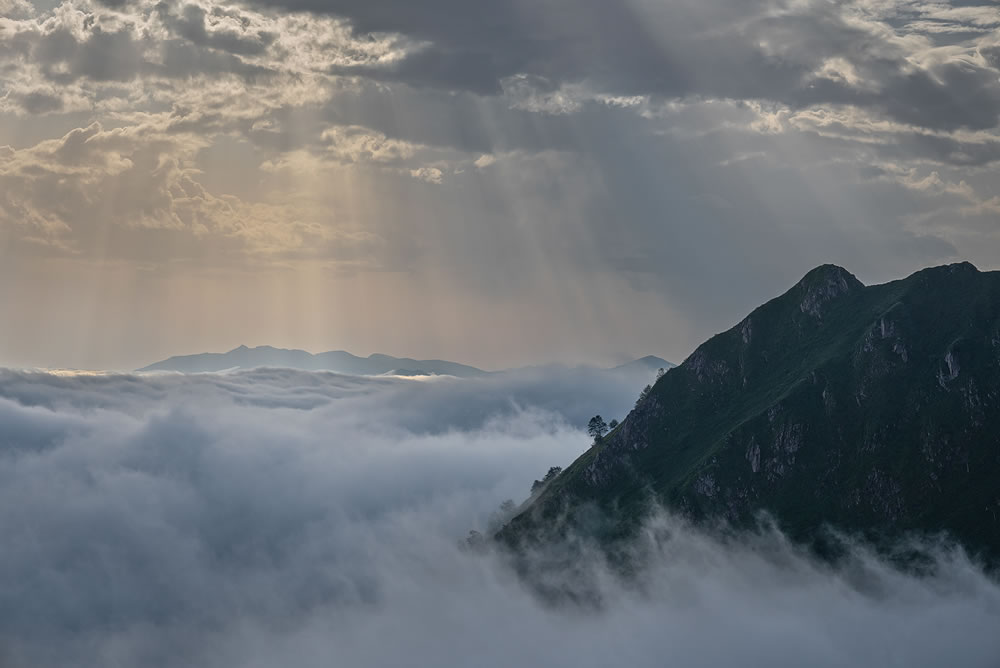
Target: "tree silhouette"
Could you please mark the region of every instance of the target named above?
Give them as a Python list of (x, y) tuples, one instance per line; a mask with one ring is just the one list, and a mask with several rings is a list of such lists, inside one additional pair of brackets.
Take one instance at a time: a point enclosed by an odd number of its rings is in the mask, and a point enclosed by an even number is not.
[(600, 415), (596, 415), (591, 418), (588, 424), (588, 433), (596, 442), (600, 440), (608, 430), (608, 426)]
[(542, 480), (535, 480), (531, 487), (531, 495), (533, 496), (539, 492), (550, 482), (561, 473), (563, 468), (556, 466), (550, 468)]
[(639, 404), (647, 397), (652, 390), (652, 386), (648, 385), (641, 391), (640, 395), (636, 401), (635, 407), (638, 408)]

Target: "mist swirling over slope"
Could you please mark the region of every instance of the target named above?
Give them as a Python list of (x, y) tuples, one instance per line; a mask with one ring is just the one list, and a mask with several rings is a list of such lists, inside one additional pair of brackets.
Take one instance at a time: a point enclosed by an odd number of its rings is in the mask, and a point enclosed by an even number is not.
[(672, 538), (661, 545), (639, 582), (624, 586), (596, 556), (583, 556), (577, 572), (602, 594), (601, 610), (546, 606), (523, 587), (498, 556), (460, 551), (455, 544), (471, 527), (484, 527), (491, 512), (506, 498), (520, 499), (549, 466), (568, 464), (588, 445), (582, 427), (589, 413), (622, 418), (645, 379), (598, 383), (579, 370), (528, 371), (505, 377), (411, 380), (264, 369), (219, 375), (91, 376), (0, 371), (0, 666), (385, 666), (412, 665), (692, 666), (741, 665), (796, 666), (994, 666), (1000, 658), (1000, 587), (959, 553), (942, 553), (934, 576), (904, 575), (860, 550), (850, 566), (834, 570), (807, 558), (775, 533), (723, 540), (663, 514), (652, 521)]

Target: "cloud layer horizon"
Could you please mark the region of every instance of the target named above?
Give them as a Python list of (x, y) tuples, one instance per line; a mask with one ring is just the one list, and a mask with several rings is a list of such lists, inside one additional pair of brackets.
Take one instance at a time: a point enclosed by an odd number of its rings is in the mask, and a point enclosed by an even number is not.
[[(399, 665), (708, 666), (732, 664), (782, 666), (992, 666), (1000, 655), (1000, 586), (960, 553), (940, 553), (932, 575), (904, 574), (860, 548), (848, 567), (834, 568), (816, 562), (773, 532), (726, 541), (665, 514), (651, 520), (650, 529), (672, 536), (655, 550), (638, 587), (621, 582), (596, 555), (584, 555), (575, 572), (602, 594), (601, 610), (547, 606), (517, 579), (499, 555), (464, 552), (456, 545), (470, 528), (481, 528), (504, 498), (524, 499), (532, 480), (554, 465), (565, 466), (588, 446), (579, 415), (600, 412), (608, 417), (626, 411), (643, 379), (609, 388), (586, 388), (572, 372), (501, 379), (378, 379), (265, 369), (238, 373), (194, 376), (70, 375), (0, 371), (0, 663), (14, 668), (74, 665), (219, 666), (395, 666)], [(558, 395), (556, 403), (530, 399)]]

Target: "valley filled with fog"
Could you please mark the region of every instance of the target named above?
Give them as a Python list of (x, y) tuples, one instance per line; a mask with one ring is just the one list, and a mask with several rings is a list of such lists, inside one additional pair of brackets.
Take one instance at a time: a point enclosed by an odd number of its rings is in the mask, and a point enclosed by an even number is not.
[(0, 664), (7, 666), (377, 666), (514, 665), (589, 666), (802, 666), (992, 666), (1000, 652), (1000, 587), (961, 553), (942, 551), (931, 576), (904, 575), (861, 549), (838, 568), (818, 563), (774, 532), (721, 539), (663, 513), (651, 519), (650, 532), (665, 536), (636, 580), (622, 583), (596, 554), (583, 555), (570, 578), (584, 578), (603, 603), (595, 609), (545, 604), (521, 583), (498, 554), (458, 548), (470, 528), (483, 529), (503, 499), (521, 500), (550, 466), (566, 466), (590, 445), (584, 430), (589, 415), (623, 418), (648, 379), (640, 374), (610, 377), (588, 369), (532, 370), (479, 378), (366, 378), (318, 372), (262, 369), (224, 374), (100, 375), (0, 371)]

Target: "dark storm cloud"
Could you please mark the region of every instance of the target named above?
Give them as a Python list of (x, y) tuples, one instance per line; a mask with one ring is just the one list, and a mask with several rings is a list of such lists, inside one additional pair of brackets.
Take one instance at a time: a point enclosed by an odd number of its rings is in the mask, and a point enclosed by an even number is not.
[(196, 76), (228, 73), (238, 75), (252, 81), (262, 79), (269, 75), (274, 75), (275, 71), (267, 67), (245, 62), (239, 56), (216, 47), (208, 48), (192, 48), (190, 43), (182, 40), (170, 40), (162, 43), (162, 64), (156, 63), (148, 65), (149, 72), (172, 78), (198, 77)]
[(80, 40), (68, 29), (59, 29), (41, 36), (32, 54), (42, 68), (46, 78), (58, 83), (68, 83), (82, 77), (97, 81), (128, 81), (139, 75), (144, 65), (144, 48), (131, 29), (126, 27), (111, 31), (95, 26), (85, 40)]
[[(184, 5), (179, 16), (171, 15), (169, 6), (165, 3), (159, 3), (156, 8), (166, 26), (175, 29), (179, 36), (199, 46), (206, 46), (233, 54), (244, 55), (258, 55), (264, 52), (275, 39), (275, 33), (260, 31), (247, 33), (230, 30), (218, 30), (210, 33), (206, 29), (206, 17), (210, 15), (202, 6), (192, 4)], [(239, 20), (243, 18), (236, 12), (230, 12), (230, 16), (245, 26), (250, 22)], [(221, 16), (222, 8), (215, 8), (214, 13)]]
[(41, 91), (32, 91), (21, 96), (21, 104), (26, 111), (31, 114), (41, 114), (59, 111), (63, 108), (63, 101), (61, 97)]
[[(582, 668), (622, 663), (639, 667), (744, 665), (849, 667), (890, 665), (992, 667), (999, 656), (1000, 587), (960, 553), (940, 551), (932, 575), (902, 574), (859, 548), (842, 569), (816, 563), (774, 532), (721, 539), (663, 514), (652, 518), (635, 549), (648, 557), (638, 583), (623, 584), (596, 553), (584, 551), (572, 572), (551, 576), (576, 587), (581, 577), (604, 603), (599, 609), (581, 610), (543, 605), (518, 582), (500, 555), (459, 552), (455, 541), (473, 526), (482, 527), (502, 498), (523, 498), (528, 484), (551, 465), (566, 464), (586, 445), (586, 437), (556, 414), (530, 402), (511, 412), (510, 398), (565, 393), (565, 403), (592, 401), (574, 376), (555, 371), (512, 379), (408, 381), (265, 369), (242, 373), (198, 376), (72, 376), (0, 371), (0, 664), (14, 668), (72, 665), (247, 666), (549, 665)], [(457, 406), (493, 417), (466, 422)]]
[[(258, 4), (341, 16), (351, 21), (358, 33), (399, 32), (427, 46), (390, 66), (339, 66), (335, 71), (426, 86), (488, 94), (500, 93), (505, 78), (524, 73), (557, 84), (587, 81), (606, 93), (674, 98), (691, 96), (770, 100), (798, 108), (826, 104), (850, 104), (878, 111), (898, 121), (939, 129), (995, 127), (1000, 109), (1000, 93), (995, 66), (983, 66), (968, 58), (915, 69), (910, 49), (926, 47), (894, 41), (872, 21), (866, 23), (837, 3), (712, 0), (698, 3), (622, 2), (607, 0), (547, 0), (540, 2), (505, 0), (483, 4), (444, 0), (426, 3), (392, 2), (320, 2), (313, 0), (267, 0)], [(840, 58), (854, 66), (863, 80), (859, 82), (814, 77), (828, 59)]]

